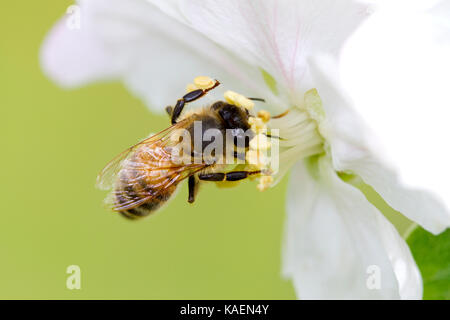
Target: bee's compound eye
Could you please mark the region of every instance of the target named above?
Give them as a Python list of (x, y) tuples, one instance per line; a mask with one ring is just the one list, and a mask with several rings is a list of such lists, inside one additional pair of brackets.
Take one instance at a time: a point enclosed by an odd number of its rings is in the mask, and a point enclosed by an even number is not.
[(250, 128), (250, 126), (248, 123), (248, 115), (242, 110), (246, 109), (229, 104), (223, 106), (219, 111), (220, 116), (221, 116), (225, 123), (225, 127), (228, 129), (241, 129), (246, 130)]

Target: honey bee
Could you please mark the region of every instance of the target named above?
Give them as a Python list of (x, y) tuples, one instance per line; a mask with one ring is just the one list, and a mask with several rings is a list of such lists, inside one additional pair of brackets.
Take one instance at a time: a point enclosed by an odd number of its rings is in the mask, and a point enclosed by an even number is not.
[[(173, 108), (169, 106), (166, 110), (170, 117), (172, 125), (164, 130), (140, 142), (121, 153), (106, 166), (98, 176), (98, 187), (111, 190), (105, 202), (115, 211), (130, 219), (137, 219), (147, 216), (158, 209), (169, 200), (176, 190), (181, 181), (188, 179), (188, 202), (194, 203), (199, 181), (236, 181), (244, 179), (252, 175), (259, 175), (262, 170), (247, 170), (223, 172), (225, 166), (217, 164), (219, 156), (225, 156), (225, 151), (221, 154), (215, 155), (214, 159), (205, 159), (202, 154), (207, 145), (201, 144), (200, 150), (196, 150), (192, 140), (193, 152), (188, 156), (193, 158), (187, 163), (175, 162), (173, 158), (173, 148), (179, 141), (177, 134), (178, 129), (183, 129), (193, 133), (195, 120), (201, 122), (203, 131), (212, 128), (217, 129), (225, 136), (229, 130), (239, 132), (251, 132), (249, 121), (249, 110), (238, 103), (230, 103), (226, 101), (218, 101), (200, 110), (187, 113), (182, 117), (182, 112), (185, 105), (203, 97), (206, 93), (220, 85), (219, 81), (207, 78), (212, 82), (207, 87), (199, 88), (192, 90), (179, 99)], [(243, 145), (244, 149), (248, 148), (249, 136), (245, 136)], [(239, 152), (233, 151), (233, 156), (238, 158), (243, 156)]]

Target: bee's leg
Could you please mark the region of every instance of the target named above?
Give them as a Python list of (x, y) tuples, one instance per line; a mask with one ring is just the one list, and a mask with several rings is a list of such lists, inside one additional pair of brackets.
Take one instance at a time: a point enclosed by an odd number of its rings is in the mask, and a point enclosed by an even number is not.
[(171, 106), (167, 106), (165, 109), (165, 110), (169, 116), (170, 118), (171, 116), (173, 111), (173, 107)]
[(224, 173), (214, 172), (216, 173), (203, 173), (198, 175), (198, 179), (205, 181), (235, 181), (242, 180), (247, 178), (251, 175), (260, 174), (262, 170), (257, 170), (259, 171), (235, 171)]
[(189, 190), (188, 201), (189, 203), (193, 203), (195, 201), (195, 197), (197, 192), (198, 186), (198, 182), (194, 175), (193, 175), (188, 178), (188, 192)]
[(209, 91), (213, 89), (219, 85), (220, 83), (219, 81), (215, 80), (215, 82), (213, 86), (209, 88), (205, 89), (200, 89), (194, 90), (186, 94), (180, 99), (177, 102), (171, 114), (171, 120), (172, 124), (175, 124), (181, 113), (186, 103), (189, 103), (194, 101), (202, 97)]
[[(177, 120), (181, 113), (185, 105), (185, 99), (183, 98), (178, 100), (174, 108), (173, 109), (171, 116), (171, 123), (174, 124), (178, 121)], [(191, 93), (194, 92), (196, 91), (192, 91)], [(197, 91), (199, 90), (195, 90)]]

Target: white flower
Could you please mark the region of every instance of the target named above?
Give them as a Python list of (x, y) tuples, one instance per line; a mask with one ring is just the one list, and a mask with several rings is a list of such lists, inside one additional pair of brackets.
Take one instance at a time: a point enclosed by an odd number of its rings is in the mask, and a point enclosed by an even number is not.
[[(291, 111), (283, 118), (270, 120), (269, 127), (278, 127), (285, 140), (281, 141), (281, 174), (293, 165), (287, 201), (286, 242), (283, 265), (283, 274), (292, 279), (299, 298), (417, 299), (422, 297), (422, 283), (419, 271), (405, 242), (387, 219), (367, 200), (362, 192), (339, 177), (344, 172), (358, 177), (371, 186), (395, 209), (433, 233), (441, 232), (450, 225), (449, 209), (432, 193), (404, 186), (396, 176), (392, 168), (379, 157), (382, 153), (371, 134), (339, 87), (335, 61), (344, 42), (369, 13), (369, 5), (350, 0), (251, 1), (247, 0), (208, 1), (80, 0), (82, 22), (80, 30), (68, 30), (63, 19), (52, 31), (46, 40), (41, 53), (44, 71), (59, 84), (71, 87), (99, 80), (120, 79), (152, 108), (160, 110), (178, 96), (189, 80), (200, 74), (207, 74), (221, 80), (225, 87), (250, 96), (264, 97), (272, 110)], [(368, 285), (369, 272), (373, 266), (379, 271), (380, 287), (374, 288)], [(427, 137), (427, 123), (420, 123), (422, 134)]]

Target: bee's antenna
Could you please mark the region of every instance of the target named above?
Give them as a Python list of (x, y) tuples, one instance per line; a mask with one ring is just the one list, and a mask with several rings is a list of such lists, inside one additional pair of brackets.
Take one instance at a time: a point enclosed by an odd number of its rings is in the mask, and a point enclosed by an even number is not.
[(286, 140), (283, 138), (278, 136), (274, 136), (270, 134), (266, 133), (264, 133), (265, 136), (269, 138), (274, 138), (280, 140)]
[(261, 98), (255, 98), (251, 97), (247, 99), (254, 101), (266, 102), (265, 99)]

